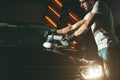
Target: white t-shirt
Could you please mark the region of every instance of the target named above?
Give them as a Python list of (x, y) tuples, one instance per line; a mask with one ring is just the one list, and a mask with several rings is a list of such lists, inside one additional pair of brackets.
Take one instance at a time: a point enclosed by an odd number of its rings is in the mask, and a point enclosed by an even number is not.
[(114, 30), (114, 26), (112, 13), (110, 9), (104, 2), (100, 1), (96, 1), (94, 5), (92, 10), (91, 10), (84, 18), (86, 21), (87, 19), (91, 13), (96, 13), (97, 15), (94, 22), (93, 23), (91, 27), (92, 32), (94, 35), (95, 41), (97, 45), (99, 51), (100, 50), (104, 48), (109, 46), (113, 46), (117, 44), (118, 42), (118, 40), (116, 36), (115, 35)]

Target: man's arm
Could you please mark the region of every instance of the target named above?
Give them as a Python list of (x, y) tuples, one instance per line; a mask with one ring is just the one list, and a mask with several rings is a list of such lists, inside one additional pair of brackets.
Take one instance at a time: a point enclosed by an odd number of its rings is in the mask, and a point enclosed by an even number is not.
[(69, 32), (70, 30), (71, 32), (72, 25), (68, 25), (70, 26), (66, 26), (65, 28), (59, 29), (56, 31), (58, 34), (65, 34)]
[(60, 34), (65, 34), (69, 32), (79, 28), (85, 21), (86, 20), (81, 20), (76, 23), (72, 25), (70, 25), (64, 28), (57, 30), (57, 33)]
[[(97, 14), (95, 13), (90, 13), (90, 14), (87, 19), (84, 19), (82, 20), (83, 22), (80, 21), (72, 25), (75, 25), (73, 26), (72, 26), (68, 29), (71, 30), (72, 30), (78, 28), (74, 33), (70, 35), (65, 37), (64, 40), (66, 40), (70, 41), (74, 39), (76, 37), (80, 36), (89, 30), (89, 26), (90, 28), (92, 24), (93, 23), (95, 18)], [(83, 24), (80, 24), (81, 23)], [(67, 28), (66, 27), (66, 29), (67, 29)], [(72, 29), (72, 28), (73, 28), (74, 29)], [(63, 30), (64, 32), (64, 29)], [(66, 31), (65, 30), (65, 32), (66, 32)]]
[[(96, 14), (97, 13), (90, 13), (87, 19), (84, 19), (85, 22), (72, 34), (68, 36), (65, 37), (66, 40), (71, 41), (76, 37), (80, 37), (86, 32), (90, 29), (88, 28), (91, 27), (91, 26), (94, 21)], [(78, 26), (78, 25), (77, 24), (77, 26)]]
[(80, 36), (85, 33), (89, 30), (89, 26), (90, 28), (91, 26), (94, 21), (96, 14), (97, 13), (90, 13), (89, 17), (87, 17), (89, 18), (85, 20), (85, 22), (80, 26), (82, 27), (78, 27), (80, 28), (74, 32), (74, 35), (77, 36), (75, 37)]

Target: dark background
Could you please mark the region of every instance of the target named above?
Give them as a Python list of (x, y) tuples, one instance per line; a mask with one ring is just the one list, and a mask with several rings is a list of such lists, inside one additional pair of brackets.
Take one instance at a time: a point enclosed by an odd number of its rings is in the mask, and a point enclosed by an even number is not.
[[(29, 0), (31, 1), (27, 0), (21, 0), (17, 1), (13, 0), (1, 0), (0, 3), (0, 21), (14, 21), (19, 22), (34, 23), (38, 23), (42, 22), (41, 18), (47, 10), (47, 5), (50, 0)], [(120, 22), (120, 9), (119, 11), (120, 5), (119, 6), (120, 1), (118, 0), (105, 0), (111, 8), (113, 12), (113, 14), (115, 21), (115, 25), (118, 25)], [(66, 4), (67, 5), (74, 5), (72, 4), (68, 4), (70, 3)], [(62, 1), (66, 1), (68, 0), (64, 0)], [(71, 0), (67, 1), (69, 2)]]

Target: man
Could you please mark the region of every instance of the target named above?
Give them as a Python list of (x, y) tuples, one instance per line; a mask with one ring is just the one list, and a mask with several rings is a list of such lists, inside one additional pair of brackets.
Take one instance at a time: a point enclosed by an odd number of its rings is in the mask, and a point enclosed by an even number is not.
[[(79, 0), (81, 7), (84, 8), (87, 13), (83, 19), (74, 24), (70, 26), (68, 26), (62, 29), (57, 30), (57, 33), (60, 34), (65, 34), (71, 31), (74, 31), (74, 33), (66, 37), (63, 38), (69, 41), (74, 39), (75, 38), (80, 37), (85, 33), (91, 28), (92, 32), (94, 36), (95, 41), (97, 45), (98, 51), (98, 55), (103, 59), (105, 67), (104, 65), (104, 67), (107, 78), (109, 78), (111, 75), (109, 71), (111, 71), (110, 66), (111, 66), (110, 61), (111, 63), (111, 60), (109, 56), (110, 56), (112, 47), (113, 47), (118, 44), (119, 40), (118, 42), (117, 36), (116, 38), (114, 31), (114, 27), (112, 26), (114, 26), (112, 13), (110, 9), (103, 1), (97, 0)], [(117, 80), (112, 78), (109, 80)]]

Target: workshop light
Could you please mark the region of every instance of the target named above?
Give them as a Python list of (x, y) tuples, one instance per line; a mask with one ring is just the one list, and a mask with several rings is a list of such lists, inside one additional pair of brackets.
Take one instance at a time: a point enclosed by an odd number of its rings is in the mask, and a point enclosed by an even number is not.
[(47, 7), (57, 16), (60, 17), (60, 14), (50, 6)]
[(78, 21), (80, 21), (71, 13), (69, 13), (69, 16), (77, 22)]
[(83, 78), (88, 80), (91, 79), (89, 80), (93, 79), (91, 80), (96, 79), (97, 79), (101, 77), (102, 75), (102, 67), (101, 66), (96, 64), (97, 65), (92, 65), (88, 66), (81, 71), (81, 76), (82, 74)]
[(62, 2), (61, 4), (60, 0), (55, 0), (56, 3), (61, 7), (62, 7)]
[(45, 16), (45, 20), (46, 19), (55, 27), (57, 27), (56, 23), (48, 16)]

